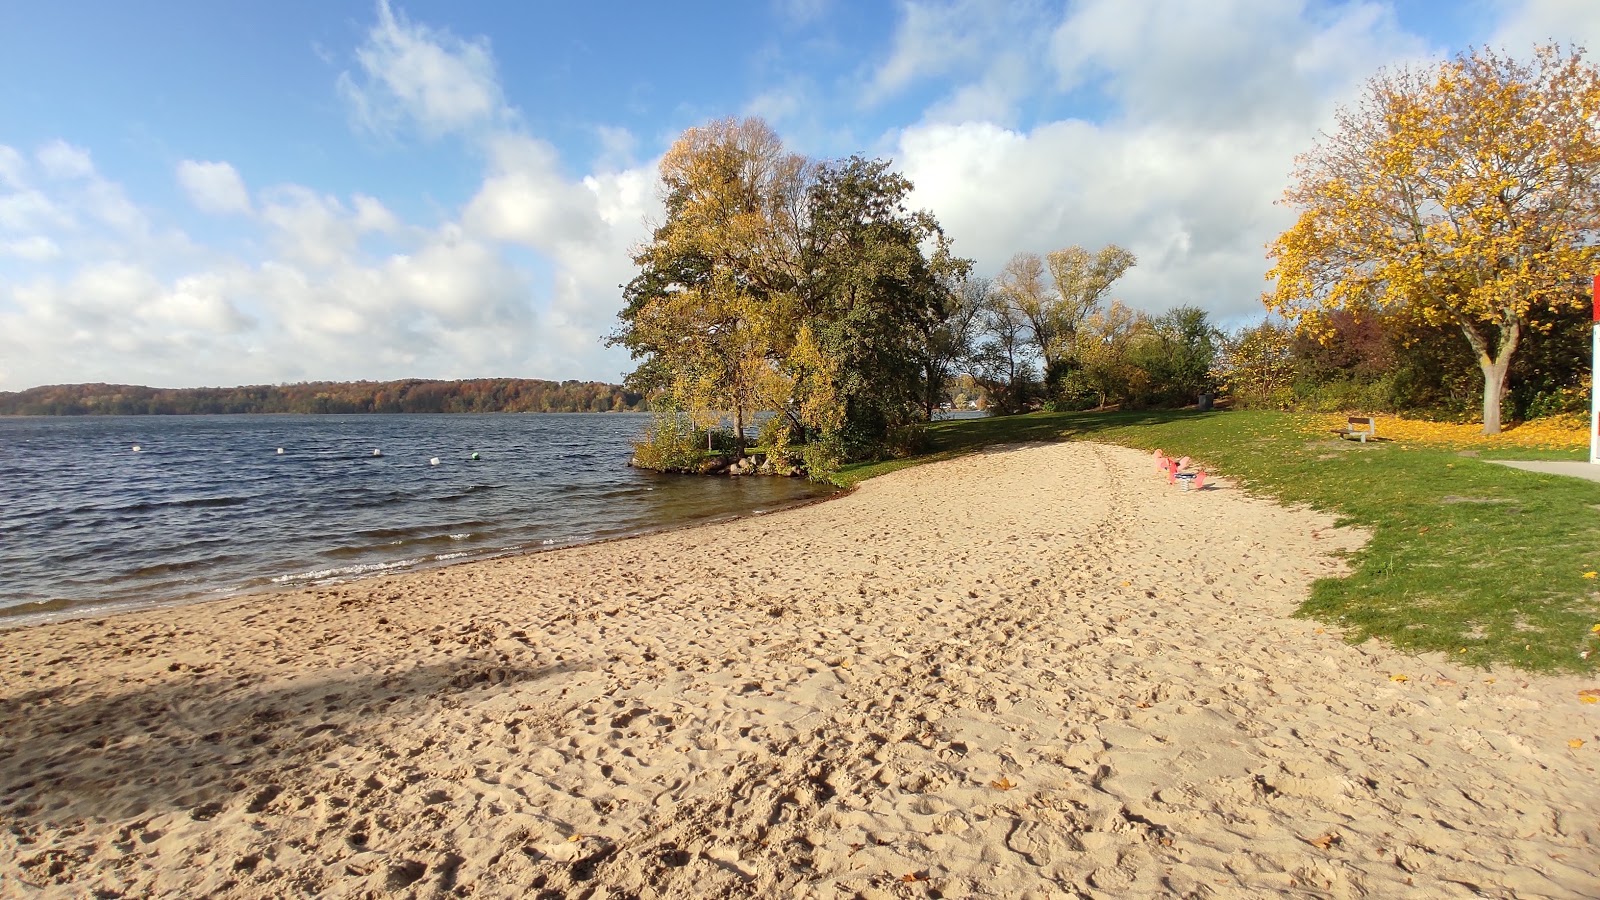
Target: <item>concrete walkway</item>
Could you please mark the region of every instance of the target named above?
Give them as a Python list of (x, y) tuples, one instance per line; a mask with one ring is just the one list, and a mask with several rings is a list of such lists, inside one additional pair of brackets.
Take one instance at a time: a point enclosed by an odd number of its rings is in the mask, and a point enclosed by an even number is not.
[(1583, 478), (1600, 482), (1600, 464), (1570, 461), (1531, 461), (1485, 460), (1486, 461), (1529, 471)]

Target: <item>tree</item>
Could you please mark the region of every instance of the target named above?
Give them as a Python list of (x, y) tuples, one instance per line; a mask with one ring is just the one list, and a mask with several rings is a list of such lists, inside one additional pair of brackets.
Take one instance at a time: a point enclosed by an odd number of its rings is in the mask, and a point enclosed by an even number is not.
[(848, 457), (876, 454), (914, 423), (931, 417), (925, 407), (949, 360), (948, 333), (940, 333), (950, 321), (954, 286), (971, 265), (950, 255), (948, 240), (930, 212), (908, 210), (904, 203), (913, 185), (903, 176), (890, 170), (888, 162), (855, 157), (819, 166), (807, 198), (800, 309), (809, 318), (821, 352), (831, 360), (835, 394), (844, 407), (840, 437)]
[(1016, 253), (1003, 267), (994, 285), (998, 300), (1008, 303), (1016, 316), (1025, 323), (1027, 332), (1038, 354), (1047, 368), (1062, 350), (1059, 341), (1062, 330), (1058, 306), (1059, 296), (1053, 294), (1046, 278), (1044, 261), (1036, 253)]
[(1072, 369), (1081, 362), (1075, 357), (1080, 346), (1076, 334), (1088, 317), (1100, 310), (1106, 292), (1137, 261), (1132, 253), (1114, 244), (1092, 253), (1076, 245), (1052, 252), (1044, 259), (1033, 253), (1017, 253), (1005, 264), (995, 284), (999, 297), (1009, 303), (1026, 325), (1026, 330), (1043, 368), (1042, 374), (1048, 395), (1059, 400)]
[(1299, 159), (1285, 202), (1301, 211), (1294, 226), (1270, 245), (1276, 287), (1264, 297), (1268, 307), (1314, 328), (1326, 311), (1344, 308), (1404, 308), (1430, 325), (1450, 324), (1466, 338), (1483, 377), (1483, 433), (1499, 433), (1508, 369), (1535, 310), (1571, 308), (1582, 303), (1581, 283), (1600, 257), (1595, 239), (1600, 220), (1600, 70), (1583, 62), (1583, 51), (1544, 46), (1525, 64), (1486, 49), (1458, 56), (1430, 71), (1406, 69), (1373, 77), (1358, 107), (1339, 110), (1337, 131)]
[(1009, 415), (1024, 412), (1039, 391), (1038, 374), (1032, 363), (1034, 354), (1030, 352), (1028, 321), (1003, 292), (994, 291), (989, 294), (981, 315), (981, 332), (984, 337), (971, 361), (972, 375), (987, 397), (988, 409), (994, 415)]
[(735, 413), (735, 446), (742, 452), (745, 424), (757, 409), (784, 408), (790, 385), (774, 362), (788, 347), (783, 299), (793, 295), (798, 226), (796, 216), (810, 171), (804, 158), (785, 152), (775, 133), (761, 119), (725, 120), (688, 130), (669, 148), (660, 165), (667, 219), (633, 258), (641, 273), (624, 289), (623, 327), (609, 339), (645, 361), (630, 379), (630, 386), (667, 393), (675, 405), (703, 418), (725, 409)]
[(1136, 402), (1162, 405), (1183, 405), (1194, 402), (1200, 394), (1213, 390), (1212, 371), (1221, 334), (1209, 322), (1208, 313), (1196, 306), (1178, 306), (1150, 320), (1147, 328), (1141, 330), (1127, 352), (1128, 361), (1144, 373), (1146, 380), (1142, 395), (1135, 398)]
[(948, 241), (931, 213), (905, 207), (912, 184), (883, 161), (858, 157), (820, 164), (786, 152), (774, 133), (759, 119), (721, 121), (685, 132), (660, 163), (666, 219), (633, 256), (640, 273), (625, 287), (621, 324), (609, 342), (627, 347), (640, 365), (628, 378), (630, 388), (663, 394), (667, 407), (692, 413), (704, 424), (725, 410), (734, 412), (734, 454), (743, 453), (743, 426), (757, 409), (777, 412), (789, 426), (772, 439), (800, 437), (826, 446), (816, 460), (877, 455), (908, 434), (925, 415), (930, 380), (942, 380), (960, 340), (948, 331), (957, 310), (951, 294), (971, 265), (951, 255)]
[(1258, 408), (1289, 408), (1292, 399), (1291, 386), (1295, 371), (1293, 348), (1295, 335), (1293, 329), (1269, 320), (1223, 339), (1212, 370), (1213, 375), (1240, 405)]
[(1099, 311), (1107, 291), (1138, 261), (1134, 253), (1112, 243), (1091, 255), (1085, 248), (1075, 245), (1048, 254), (1048, 265), (1058, 299), (1056, 312), (1053, 317), (1057, 331), (1068, 338), (1072, 338), (1087, 318)]
[(1121, 391), (1129, 380), (1127, 357), (1135, 338), (1147, 325), (1145, 317), (1118, 301), (1113, 301), (1107, 308), (1090, 313), (1075, 329), (1077, 347), (1076, 354), (1083, 377), (1099, 396), (1099, 406), (1103, 408), (1114, 393)]
[(955, 367), (971, 358), (985, 304), (992, 291), (992, 281), (986, 277), (952, 277), (945, 286), (946, 303), (942, 317), (925, 337), (924, 359), (924, 414), (931, 421), (957, 373)]

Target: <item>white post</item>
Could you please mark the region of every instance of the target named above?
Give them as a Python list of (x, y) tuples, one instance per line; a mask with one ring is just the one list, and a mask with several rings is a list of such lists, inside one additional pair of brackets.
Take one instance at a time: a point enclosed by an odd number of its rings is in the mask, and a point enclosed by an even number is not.
[(1592, 402), (1590, 428), (1591, 464), (1600, 464), (1600, 274), (1596, 274), (1593, 281), (1594, 319), (1592, 347)]

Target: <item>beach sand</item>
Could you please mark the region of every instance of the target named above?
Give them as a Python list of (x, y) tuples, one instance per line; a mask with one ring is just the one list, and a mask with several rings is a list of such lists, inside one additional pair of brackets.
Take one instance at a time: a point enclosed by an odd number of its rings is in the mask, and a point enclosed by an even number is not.
[(1224, 480), (1199, 493), (1168, 487), (1141, 452), (1073, 442), (1010, 448), (888, 474), (837, 500), (725, 524), (317, 589), (0, 632), (0, 896), (792, 897), (1593, 897), (1600, 894), (1600, 706), (1578, 702), (1584, 681), (1461, 668), (1444, 658), (1406, 656), (1375, 642), (1350, 647), (1334, 628), (1290, 617), (1315, 580), (1342, 572), (1338, 555), (1365, 540), (1323, 515), (1250, 498)]

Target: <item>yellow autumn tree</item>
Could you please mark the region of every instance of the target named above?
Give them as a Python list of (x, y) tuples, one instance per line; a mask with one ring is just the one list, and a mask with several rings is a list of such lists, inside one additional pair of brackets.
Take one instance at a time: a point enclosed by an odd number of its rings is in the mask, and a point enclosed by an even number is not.
[(792, 316), (798, 217), (805, 192), (808, 163), (803, 157), (785, 151), (779, 138), (762, 119), (723, 120), (687, 130), (664, 155), (660, 168), (666, 219), (633, 258), (643, 274), (626, 288), (625, 332), (615, 339), (648, 361), (632, 380), (643, 389), (664, 391), (672, 403), (708, 425), (726, 411), (734, 413), (734, 442), (743, 449), (743, 428), (757, 409), (784, 409), (792, 383), (773, 363), (786, 352)]
[(1498, 434), (1507, 370), (1535, 309), (1571, 307), (1584, 301), (1581, 286), (1600, 258), (1595, 242), (1600, 221), (1600, 70), (1585, 62), (1582, 51), (1543, 46), (1526, 63), (1487, 49), (1465, 53), (1435, 68), (1386, 71), (1372, 78), (1357, 106), (1339, 110), (1336, 130), (1299, 159), (1284, 202), (1300, 211), (1296, 223), (1269, 246), (1276, 286), (1264, 296), (1267, 307), (1314, 329), (1323, 313), (1340, 308), (1402, 309), (1430, 323), (1455, 325), (1471, 346), (1484, 376), (1483, 433)]

